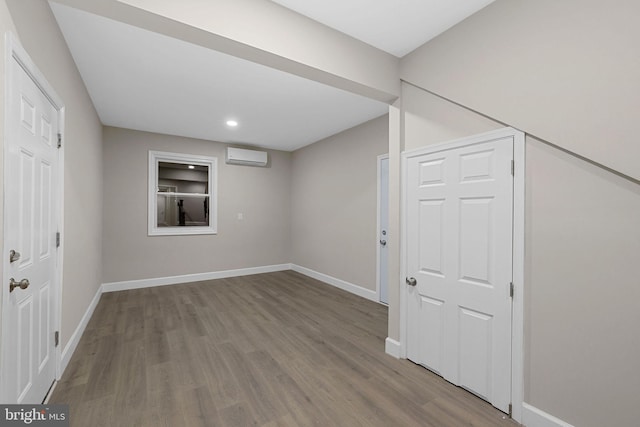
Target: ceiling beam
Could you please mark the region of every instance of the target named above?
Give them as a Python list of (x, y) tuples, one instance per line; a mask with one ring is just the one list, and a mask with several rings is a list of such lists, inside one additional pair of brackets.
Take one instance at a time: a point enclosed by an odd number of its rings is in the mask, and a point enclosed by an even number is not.
[(391, 103), (400, 96), (399, 59), (391, 55), (272, 2), (264, 0), (218, 0), (214, 2), (202, 0), (185, 0), (178, 2), (171, 0), (51, 0), (71, 7), (201, 46), (312, 80), (375, 100)]

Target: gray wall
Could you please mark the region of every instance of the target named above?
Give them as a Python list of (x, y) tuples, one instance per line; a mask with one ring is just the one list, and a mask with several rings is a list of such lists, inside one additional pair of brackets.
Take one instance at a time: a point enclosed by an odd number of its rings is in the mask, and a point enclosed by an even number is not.
[(432, 95), (411, 84), (402, 83), (402, 115), (404, 126), (404, 150), (410, 150), (437, 143), (456, 139), (501, 128), (505, 126), (490, 119), (459, 107), (452, 103)]
[(640, 179), (640, 147), (636, 135), (637, 113), (640, 109), (640, 87), (637, 77), (640, 73), (640, 27), (636, 24), (640, 11), (640, 3), (636, 0), (619, 0), (613, 3), (594, 0), (498, 0), (487, 7), (402, 59), (401, 78), (454, 101), (637, 179)]
[[(556, 40), (542, 45), (551, 50), (566, 50), (572, 33), (582, 35), (586, 18), (608, 27), (612, 19), (622, 19), (618, 9), (600, 17), (594, 2), (573, 2), (573, 11), (553, 9), (549, 1), (498, 2), (426, 45), (403, 62), (404, 76), (416, 84), (481, 112), (482, 116), (405, 83), (402, 90), (402, 128), (404, 148), (410, 149), (510, 125), (549, 136), (554, 146), (528, 135), (526, 139), (525, 332), (525, 402), (575, 426), (634, 425), (640, 417), (637, 395), (640, 379), (636, 369), (640, 353), (637, 266), (640, 255), (640, 184), (560, 148), (568, 148), (630, 174), (637, 165), (637, 145), (622, 137), (635, 131), (620, 108), (633, 108), (631, 94), (637, 93), (640, 86), (637, 82), (623, 95), (619, 78), (629, 70), (604, 68), (602, 76), (582, 75), (571, 61), (564, 59), (561, 65), (580, 75), (575, 84), (584, 85), (583, 77), (599, 90), (589, 87), (588, 98), (570, 95), (557, 88), (563, 73), (548, 74), (543, 68), (560, 66), (545, 56), (537, 69), (513, 51), (530, 51), (551, 32)], [(399, 328), (398, 310), (390, 309), (389, 336), (397, 340)], [(516, 19), (522, 31), (494, 40), (495, 33), (513, 27), (508, 18)], [(598, 103), (609, 102), (608, 94), (620, 96), (620, 102), (608, 111), (597, 111)], [(553, 103), (540, 102), (550, 88), (558, 89)], [(615, 53), (615, 68), (625, 64), (626, 52)], [(525, 96), (524, 92), (531, 90), (529, 78), (533, 80), (540, 97)], [(609, 28), (613, 35), (638, 28)], [(590, 49), (580, 50), (578, 45), (574, 57), (591, 54)], [(477, 55), (472, 49), (484, 45), (484, 55)], [(630, 3), (624, 2), (626, 14), (632, 12)], [(503, 72), (520, 67), (518, 75)], [(573, 105), (570, 116), (564, 114), (568, 105)], [(512, 9), (531, 11), (522, 16)], [(394, 182), (394, 191), (400, 191), (400, 182)], [(487, 76), (490, 67), (497, 75)]]
[[(208, 141), (114, 128), (104, 127), (104, 204), (103, 279), (105, 283), (219, 271), (233, 269), (290, 263), (291, 153), (269, 150), (269, 166), (264, 168), (225, 164), (224, 144)], [(218, 234), (189, 236), (147, 236), (147, 210), (148, 150), (156, 150), (218, 157)], [(238, 213), (243, 213), (244, 220), (238, 220)]]
[[(103, 282), (107, 283), (287, 263), (291, 262), (374, 291), (376, 286), (377, 155), (386, 153), (388, 145), (388, 118), (384, 116), (292, 153), (269, 151), (269, 168), (259, 168), (224, 164), (224, 144), (212, 142), (108, 127), (104, 127), (104, 207)], [(218, 234), (213, 236), (147, 236), (147, 158), (149, 150), (156, 150), (216, 156), (219, 164)], [(244, 221), (237, 220), (237, 213), (244, 213)]]
[(293, 152), (292, 187), (292, 259), (293, 263), (374, 291), (376, 290), (377, 155), (386, 154), (388, 147), (388, 119), (386, 115), (299, 150)]
[[(64, 348), (101, 284), (102, 267), (101, 260), (102, 220), (102, 134), (102, 128), (91, 101), (48, 5), (45, 0), (0, 0), (0, 31), (3, 35), (8, 30), (16, 32), (19, 40), (39, 69), (64, 102), (66, 107), (65, 142), (64, 209), (65, 213), (64, 234), (64, 251), (61, 343)], [(4, 100), (4, 84), (1, 91)]]
[(526, 353), (525, 401), (574, 425), (588, 427), (637, 425), (640, 414), (638, 403), (640, 346), (640, 325), (638, 265), (640, 258), (640, 186), (532, 138), (527, 138), (526, 147), (527, 166), (526, 187), (525, 347)]

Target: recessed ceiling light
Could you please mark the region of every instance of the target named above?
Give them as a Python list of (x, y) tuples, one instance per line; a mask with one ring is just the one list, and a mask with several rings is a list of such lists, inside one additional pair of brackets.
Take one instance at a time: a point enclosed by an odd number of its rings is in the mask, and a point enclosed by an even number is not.
[(231, 127), (235, 127), (238, 126), (238, 122), (234, 120), (230, 120), (226, 121), (227, 126)]
[(195, 166), (193, 165), (188, 165), (188, 168), (191, 169), (195, 169)]

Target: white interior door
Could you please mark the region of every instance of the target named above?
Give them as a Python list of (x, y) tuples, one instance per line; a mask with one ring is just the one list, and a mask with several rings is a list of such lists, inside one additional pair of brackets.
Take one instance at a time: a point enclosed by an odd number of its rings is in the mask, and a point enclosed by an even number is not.
[(5, 271), (3, 279), (3, 332), (2, 336), (3, 358), (2, 369), (3, 403), (41, 403), (56, 377), (56, 359), (54, 349), (57, 255), (56, 251), (58, 163), (57, 135), (59, 130), (58, 111), (14, 57), (11, 60), (6, 124), (8, 131), (5, 143), (5, 226), (4, 243)]
[(389, 160), (388, 156), (379, 156), (378, 175), (379, 180), (378, 187), (378, 198), (379, 202), (378, 223), (378, 266), (379, 296), (380, 302), (388, 304), (388, 252), (387, 242), (388, 238), (389, 204)]
[(478, 395), (506, 413), (509, 408), (511, 389), (511, 310), (510, 284), (512, 280), (513, 137), (492, 138), (485, 140), (474, 138), (456, 143), (453, 147), (445, 145), (407, 157), (405, 165), (407, 270), (407, 357), (442, 375), (445, 379)]

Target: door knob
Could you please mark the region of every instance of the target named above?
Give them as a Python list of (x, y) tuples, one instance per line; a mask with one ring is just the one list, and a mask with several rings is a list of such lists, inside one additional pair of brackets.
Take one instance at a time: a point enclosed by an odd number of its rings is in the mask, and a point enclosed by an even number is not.
[(380, 240), (380, 244), (383, 246), (386, 246), (387, 243), (386, 240)]
[(23, 279), (19, 282), (16, 282), (12, 277), (10, 280), (10, 292), (11, 292), (17, 287), (24, 290), (25, 289), (30, 285), (30, 283), (28, 279)]
[(410, 277), (405, 279), (407, 285), (411, 286), (415, 286), (417, 285), (417, 281), (414, 277)]

